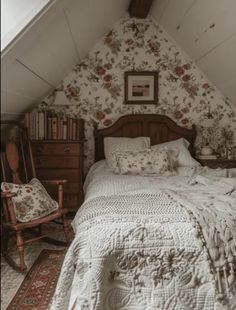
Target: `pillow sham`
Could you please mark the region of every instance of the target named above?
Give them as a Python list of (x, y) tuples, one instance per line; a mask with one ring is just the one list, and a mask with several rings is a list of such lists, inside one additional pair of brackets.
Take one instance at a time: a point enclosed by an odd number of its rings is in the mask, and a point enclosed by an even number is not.
[(189, 143), (186, 139), (182, 138), (168, 142), (163, 143), (151, 146), (151, 149), (154, 150), (159, 150), (163, 148), (167, 149), (175, 153), (176, 151), (174, 150), (178, 150), (178, 155), (176, 159), (175, 165), (176, 167), (191, 166), (201, 166), (201, 164), (192, 157), (188, 149), (189, 145)]
[(2, 181), (1, 188), (4, 193), (9, 191), (13, 193), (17, 193), (17, 196), (13, 197), (12, 199), (16, 213), (16, 217), (19, 222), (27, 222), (41, 218), (53, 212), (58, 209), (58, 203), (50, 197), (46, 190), (39, 180), (34, 178), (27, 184), (19, 184), (21, 185), (11, 183), (3, 182)]
[(116, 154), (118, 152), (133, 151), (131, 152), (138, 151), (142, 151), (150, 148), (150, 138), (148, 137), (126, 138), (128, 137), (107, 137), (105, 138), (104, 139), (104, 149), (105, 157), (107, 161), (109, 167), (113, 172), (118, 173), (119, 171), (117, 163)]
[(144, 151), (138, 152), (121, 152), (116, 153), (117, 161), (120, 174), (135, 174), (144, 175), (148, 174), (157, 175), (173, 175), (174, 171), (167, 151), (165, 150), (160, 150), (158, 151), (149, 149)]

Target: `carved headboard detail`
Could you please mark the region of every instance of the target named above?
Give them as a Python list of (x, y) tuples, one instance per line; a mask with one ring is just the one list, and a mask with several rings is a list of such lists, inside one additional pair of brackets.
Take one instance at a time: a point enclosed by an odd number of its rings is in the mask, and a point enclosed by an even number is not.
[(151, 114), (133, 114), (123, 116), (116, 121), (113, 125), (107, 128), (94, 130), (95, 144), (95, 162), (104, 159), (104, 137), (129, 137), (133, 138), (136, 137), (146, 136), (150, 137), (152, 145), (162, 143), (180, 138), (184, 138), (190, 142), (189, 150), (193, 156), (195, 155), (194, 144), (196, 136), (196, 129), (193, 124), (192, 129), (187, 129), (179, 126), (172, 120), (168, 117), (163, 115)]

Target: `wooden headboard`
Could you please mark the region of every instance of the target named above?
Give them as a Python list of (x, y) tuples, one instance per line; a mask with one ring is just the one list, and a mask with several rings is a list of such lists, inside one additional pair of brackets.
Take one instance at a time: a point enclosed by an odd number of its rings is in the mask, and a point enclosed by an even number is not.
[(107, 128), (94, 130), (95, 144), (95, 162), (104, 159), (104, 137), (128, 137), (132, 138), (137, 137), (150, 137), (151, 141), (151, 145), (162, 143), (180, 138), (184, 138), (190, 142), (189, 150), (193, 157), (195, 155), (194, 146), (196, 135), (196, 129), (193, 124), (192, 129), (187, 129), (179, 126), (172, 120), (168, 117), (163, 115), (151, 114), (133, 114), (123, 116), (116, 121), (113, 125)]

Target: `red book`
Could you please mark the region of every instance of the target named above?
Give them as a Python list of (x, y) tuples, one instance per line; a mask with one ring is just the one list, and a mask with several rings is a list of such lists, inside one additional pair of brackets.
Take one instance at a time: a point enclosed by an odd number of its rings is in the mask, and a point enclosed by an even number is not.
[(51, 140), (52, 138), (52, 117), (50, 116), (48, 116), (47, 126), (48, 124), (47, 129), (47, 130), (48, 136), (47, 134), (47, 139)]
[(30, 113), (26, 112), (28, 113), (25, 113), (24, 122), (24, 126), (29, 129), (30, 125)]
[(48, 139), (48, 134), (47, 130), (48, 126), (47, 122), (48, 120), (48, 112), (46, 111), (44, 111), (44, 139)]
[(76, 140), (76, 133), (77, 121), (78, 120), (74, 119), (72, 121), (72, 140)]
[(39, 111), (38, 114), (38, 138), (39, 140), (43, 140), (44, 138), (44, 113), (43, 111)]
[(67, 140), (69, 140), (70, 134), (70, 126), (69, 119), (71, 118), (67, 117)]
[(57, 139), (60, 139), (60, 118), (61, 117), (57, 116)]
[(31, 140), (35, 139), (35, 113), (31, 112), (30, 115), (30, 139), (33, 139)]
[(60, 120), (60, 138), (62, 141), (63, 137), (63, 117), (61, 117)]
[(27, 129), (29, 139), (30, 137), (30, 113), (26, 112), (28, 113), (25, 113), (24, 121), (24, 125)]
[(38, 140), (39, 134), (39, 113), (37, 110), (35, 113), (34, 111), (35, 119), (35, 139)]
[(58, 117), (54, 116), (52, 118), (52, 139), (55, 140), (57, 139), (57, 118)]

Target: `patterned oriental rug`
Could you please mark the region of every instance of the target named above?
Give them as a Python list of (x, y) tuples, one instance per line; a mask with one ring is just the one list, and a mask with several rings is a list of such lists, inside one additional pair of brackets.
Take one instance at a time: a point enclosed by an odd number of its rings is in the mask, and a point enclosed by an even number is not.
[(7, 310), (42, 310), (47, 309), (50, 303), (54, 293), (61, 268), (65, 255), (66, 251), (62, 250), (52, 250), (44, 249), (39, 256), (27, 274), (16, 294), (7, 308)]

